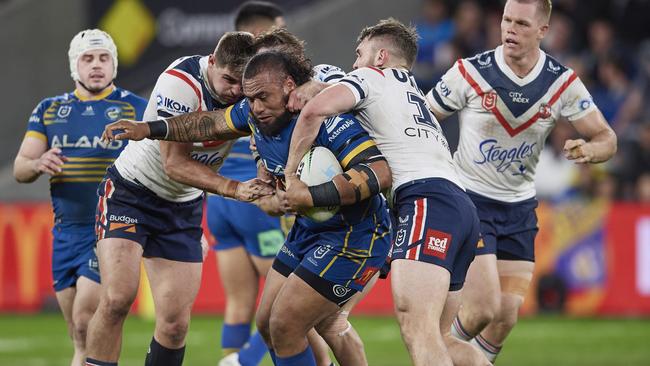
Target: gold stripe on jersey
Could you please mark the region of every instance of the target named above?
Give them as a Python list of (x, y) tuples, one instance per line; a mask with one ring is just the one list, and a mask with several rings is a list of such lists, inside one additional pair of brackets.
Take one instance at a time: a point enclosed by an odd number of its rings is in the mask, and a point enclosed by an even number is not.
[(58, 176), (62, 176), (79, 175), (99, 175), (103, 176), (106, 172), (105, 170), (67, 170), (64, 168), (65, 169), (61, 172), (56, 175)]
[(85, 157), (68, 157), (68, 162), (113, 162), (117, 159), (115, 158), (105, 158)]
[(337, 253), (328, 264), (321, 272), (318, 276), (323, 277), (325, 274), (331, 267), (336, 260), (341, 256), (346, 253), (347, 245), (348, 247), (349, 238), (353, 230), (353, 226), (350, 226), (348, 231), (346, 233), (343, 247), (340, 253)]
[(52, 178), (50, 179), (50, 183), (66, 183), (75, 182), (79, 183), (92, 182), (100, 182), (103, 180), (103, 176), (101, 177), (74, 177), (70, 178), (66, 177), (60, 177)]
[(31, 137), (36, 138), (45, 142), (49, 141), (48, 140), (47, 136), (40, 132), (31, 130), (26, 132), (25, 137)]
[(87, 164), (67, 164), (67, 163), (63, 165), (63, 169), (71, 169), (90, 168), (108, 168), (110, 165), (110, 163)]
[(109, 95), (115, 91), (115, 86), (113, 86), (109, 88), (105, 88), (100, 94), (89, 97), (85, 97), (81, 96), (77, 89), (72, 93), (81, 101), (89, 101), (100, 100), (105, 98)]
[(347, 166), (351, 160), (355, 157), (360, 153), (370, 147), (375, 146), (376, 146), (375, 142), (373, 140), (369, 140), (362, 143), (355, 148), (344, 157), (341, 162), (341, 167), (342, 165), (343, 169), (347, 169)]
[(234, 106), (235, 105), (229, 105), (231, 106), (227, 107), (224, 113), (224, 117), (227, 125), (229, 127), (231, 131), (241, 135), (246, 136), (250, 135), (250, 132), (240, 130), (235, 127), (231, 117), (230, 114)]

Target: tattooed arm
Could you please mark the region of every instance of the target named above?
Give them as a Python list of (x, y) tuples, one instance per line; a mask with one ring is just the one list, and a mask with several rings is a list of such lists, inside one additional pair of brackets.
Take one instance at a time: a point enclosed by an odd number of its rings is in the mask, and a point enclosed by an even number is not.
[(140, 122), (128, 120), (121, 120), (106, 126), (103, 136), (103, 140), (141, 140), (145, 138), (183, 142), (193, 142), (213, 140), (226, 140), (248, 135), (250, 131), (243, 131), (236, 129), (228, 115), (229, 110), (218, 110), (205, 112), (199, 111), (172, 117), (162, 120), (147, 122)]

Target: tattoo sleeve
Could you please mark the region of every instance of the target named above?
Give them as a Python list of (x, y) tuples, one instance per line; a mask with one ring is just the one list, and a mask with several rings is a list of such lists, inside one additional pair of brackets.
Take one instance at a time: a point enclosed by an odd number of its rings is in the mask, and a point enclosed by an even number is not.
[(227, 140), (237, 138), (246, 134), (232, 129), (227, 124), (224, 110), (206, 111), (205, 112), (199, 111), (167, 118), (168, 126), (168, 132), (166, 140), (182, 142), (196, 142), (212, 140)]

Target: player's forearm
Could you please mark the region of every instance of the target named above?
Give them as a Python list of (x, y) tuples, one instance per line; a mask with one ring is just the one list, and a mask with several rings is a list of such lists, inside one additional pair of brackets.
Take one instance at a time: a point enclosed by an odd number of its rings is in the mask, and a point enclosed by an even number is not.
[(165, 119), (167, 126), (159, 125), (160, 121), (148, 122), (151, 131), (150, 138), (162, 140), (182, 142), (196, 142), (214, 140), (227, 140), (236, 138), (242, 135), (234, 131), (227, 125), (223, 110), (205, 112), (199, 111), (172, 117)]
[(290, 175), (295, 174), (299, 163), (301, 159), (313, 144), (323, 121), (327, 116), (321, 113), (311, 106), (312, 103), (308, 103), (304, 110), (300, 115), (292, 135), (288, 159), (285, 168), (285, 175)]
[(216, 173), (206, 166), (191, 159), (177, 163), (166, 163), (164, 167), (165, 173), (173, 180), (211, 193), (220, 195), (225, 197), (234, 198), (236, 189), (239, 182), (235, 180), (228, 179)]
[(18, 155), (14, 162), (13, 173), (15, 178), (17, 182), (22, 183), (30, 183), (35, 181), (41, 174), (36, 168), (37, 160), (39, 159), (30, 159), (23, 156)]
[(311, 205), (318, 207), (334, 206), (341, 205), (341, 206), (352, 205), (356, 203), (367, 199), (390, 187), (392, 183), (391, 173), (388, 165), (386, 161), (382, 159), (369, 163), (362, 163), (355, 165), (344, 173), (334, 177), (332, 181), (317, 186), (309, 187), (309, 191), (311, 195)]
[(604, 162), (608, 160), (613, 157), (617, 150), (617, 137), (615, 133), (611, 128), (608, 128), (603, 130), (591, 138), (588, 143), (593, 153), (593, 157), (591, 160), (592, 163), (599, 163)]

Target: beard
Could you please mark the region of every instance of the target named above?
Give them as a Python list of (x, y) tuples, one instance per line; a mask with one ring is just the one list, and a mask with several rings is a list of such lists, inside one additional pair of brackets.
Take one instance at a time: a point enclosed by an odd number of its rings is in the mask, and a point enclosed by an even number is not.
[(292, 113), (287, 110), (272, 122), (264, 124), (256, 120), (256, 124), (259, 129), (264, 135), (269, 136), (275, 136), (279, 134), (290, 122), (293, 117), (293, 113)]

